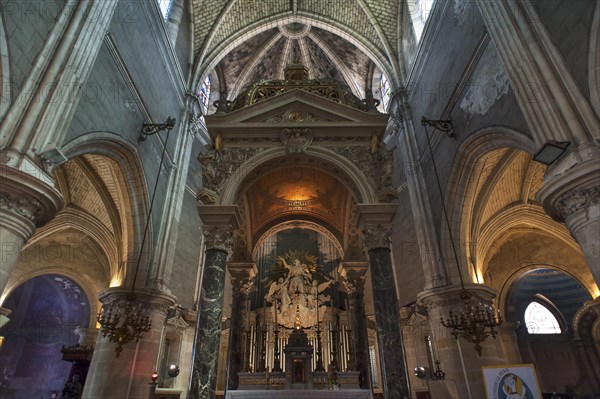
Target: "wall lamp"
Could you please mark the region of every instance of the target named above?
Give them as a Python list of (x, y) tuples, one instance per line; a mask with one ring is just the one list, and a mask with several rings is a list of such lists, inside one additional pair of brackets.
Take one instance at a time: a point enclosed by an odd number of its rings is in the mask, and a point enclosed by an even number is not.
[(542, 163), (546, 165), (551, 165), (563, 155), (567, 150), (571, 142), (565, 141), (561, 142), (553, 140), (549, 140), (543, 144), (541, 148), (533, 155), (533, 160)]

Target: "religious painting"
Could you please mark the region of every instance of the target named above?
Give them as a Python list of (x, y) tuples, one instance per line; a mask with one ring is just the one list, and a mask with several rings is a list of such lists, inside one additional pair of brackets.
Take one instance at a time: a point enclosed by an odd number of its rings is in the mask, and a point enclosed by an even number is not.
[(482, 367), (483, 374), (487, 397), (489, 399), (542, 399), (541, 393), (533, 364), (521, 364), (519, 365), (509, 365)]

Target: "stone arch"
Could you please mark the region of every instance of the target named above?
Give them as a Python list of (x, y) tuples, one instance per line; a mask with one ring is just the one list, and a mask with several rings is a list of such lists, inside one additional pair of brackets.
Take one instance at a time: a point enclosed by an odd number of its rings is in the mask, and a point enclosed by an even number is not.
[[(129, 260), (128, 255), (137, 256), (140, 250), (139, 246), (141, 242), (149, 207), (148, 189), (144, 172), (136, 145), (113, 132), (97, 131), (87, 133), (63, 145), (61, 149), (67, 158), (71, 159), (85, 155), (97, 155), (106, 157), (117, 163), (120, 173), (117, 177), (119, 181), (119, 185), (127, 189), (122, 191), (124, 215), (121, 222), (126, 231), (123, 235), (122, 260), (127, 262), (123, 272), (121, 284), (134, 273), (127, 273), (128, 269), (134, 266)], [(151, 253), (147, 251), (141, 254), (141, 262), (150, 265)], [(139, 280), (143, 281), (143, 276), (138, 276)], [(152, 228), (147, 234), (152, 235)], [(151, 243), (151, 236), (146, 239)]]
[(10, 70), (10, 56), (6, 32), (4, 26), (3, 18), (0, 18), (0, 77), (4, 83), (0, 88), (0, 95), (2, 99), (0, 102), (0, 119), (2, 118), (12, 102), (12, 94), (11, 89), (12, 85), (7, 83), (11, 81)]
[(570, 277), (581, 284), (588, 292), (591, 296), (593, 294), (586, 285), (579, 277), (566, 267), (559, 265), (551, 264), (533, 263), (531, 264), (525, 265), (518, 269), (513, 271), (507, 279), (505, 280), (497, 291), (497, 302), (499, 305), (499, 309), (503, 312), (502, 316), (504, 320), (507, 320), (507, 311), (506, 306), (509, 294), (511, 289), (515, 283), (529, 272), (540, 269), (552, 269), (560, 272)]
[[(464, 276), (471, 275), (471, 279), (478, 283), (477, 276), (472, 276), (472, 270), (469, 266), (473, 253), (473, 247), (476, 243), (471, 242), (471, 234), (470, 229), (472, 217), (476, 210), (472, 212), (463, 212), (463, 209), (472, 209), (476, 199), (475, 184), (471, 179), (482, 166), (479, 161), (486, 154), (494, 150), (505, 148), (513, 148), (531, 154), (535, 152), (536, 146), (532, 139), (523, 133), (509, 128), (499, 126), (497, 127), (487, 127), (475, 132), (462, 143), (455, 156), (451, 167), (444, 197), (448, 212), (450, 226), (458, 252), (459, 262)], [(442, 224), (440, 242), (449, 242), (449, 234), (444, 222)], [(449, 259), (455, 258), (450, 247), (442, 248), (445, 253), (444, 258)], [(456, 271), (451, 268), (446, 272), (450, 275), (455, 275)]]
[[(339, 173), (332, 176), (340, 179), (346, 186), (350, 192), (356, 199), (358, 203), (378, 203), (376, 194), (368, 179), (365, 175), (355, 164), (331, 150), (325, 148), (313, 147), (306, 148), (305, 154), (318, 160), (324, 161), (338, 168)], [(239, 200), (239, 196), (243, 190), (246, 179), (250, 177), (261, 165), (286, 155), (285, 148), (279, 147), (265, 150), (260, 152), (249, 159), (236, 170), (227, 180), (223, 188), (222, 193), (217, 201), (219, 205), (235, 205)], [(333, 172), (329, 169), (328, 173)], [(354, 187), (348, 187), (349, 184)]]
[(257, 251), (260, 247), (265, 239), (278, 232), (290, 229), (299, 228), (304, 228), (312, 230), (324, 235), (334, 244), (343, 260), (344, 255), (344, 251), (338, 237), (329, 229), (323, 226), (323, 224), (310, 221), (300, 220), (291, 220), (289, 221), (279, 222), (263, 232), (253, 245), (252, 254), (252, 259), (257, 259)]
[(588, 59), (589, 72), (588, 76), (590, 89), (590, 96), (592, 108), (596, 112), (596, 116), (600, 118), (600, 4), (596, 3), (595, 11), (592, 20), (592, 25), (590, 31), (590, 38), (589, 43), (590, 43)]
[(49, 266), (47, 267), (43, 267), (28, 274), (20, 277), (14, 281), (9, 285), (7, 284), (3, 300), (12, 294), (14, 290), (26, 282), (34, 278), (39, 276), (55, 274), (67, 277), (75, 282), (82, 288), (90, 306), (89, 327), (92, 327), (96, 325), (96, 318), (100, 310), (101, 305), (97, 298), (99, 293), (90, 279), (85, 277), (83, 274), (74, 272), (74, 271), (58, 267)]

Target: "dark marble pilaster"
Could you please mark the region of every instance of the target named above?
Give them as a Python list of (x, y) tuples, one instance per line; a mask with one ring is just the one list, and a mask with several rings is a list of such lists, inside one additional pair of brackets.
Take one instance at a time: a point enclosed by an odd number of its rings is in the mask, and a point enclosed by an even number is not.
[(200, 297), (198, 307), (198, 314), (194, 344), (192, 374), (188, 399), (214, 399), (215, 395), (217, 375), (217, 363), (220, 341), (222, 311), (227, 257), (232, 245), (232, 226), (205, 226), (203, 233), (206, 247)]
[(251, 287), (253, 278), (256, 273), (256, 268), (254, 264), (228, 264), (228, 269), (231, 275), (232, 289), (231, 319), (227, 360), (227, 390), (234, 390), (238, 388), (239, 382), (238, 372), (242, 372), (242, 366), (244, 359), (244, 315), (247, 310), (248, 292)]
[(382, 375), (382, 382), (385, 399), (401, 399), (410, 397), (401, 329), (400, 324), (399, 308), (389, 246), (389, 239), (391, 228), (383, 226), (371, 226), (362, 231), (370, 261), (373, 289), (373, 297), (376, 316), (376, 325), (378, 337), (379, 352)]
[(225, 272), (227, 252), (220, 249), (213, 248), (206, 250), (205, 257), (201, 291), (201, 297), (199, 302), (196, 334), (194, 344), (193, 367), (191, 385), (188, 398), (195, 399), (211, 399), (215, 397), (215, 392), (217, 376), (217, 360), (219, 351)]
[(364, 288), (366, 265), (357, 267), (348, 266), (344, 265), (347, 271), (347, 285), (349, 301), (350, 315), (350, 322), (352, 330), (351, 340), (354, 364), (353, 369), (360, 372), (360, 387), (368, 390), (371, 386), (371, 377), (370, 362), (368, 344), (368, 332), (367, 328), (364, 298)]

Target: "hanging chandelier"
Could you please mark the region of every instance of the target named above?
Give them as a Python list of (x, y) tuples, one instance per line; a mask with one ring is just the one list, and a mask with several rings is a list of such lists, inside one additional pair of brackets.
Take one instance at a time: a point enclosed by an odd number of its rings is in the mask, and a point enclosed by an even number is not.
[(454, 137), (453, 127), (450, 120), (432, 120), (422, 117), (421, 123), (424, 128), (427, 141), (427, 145), (431, 155), (434, 173), (442, 205), (443, 213), (451, 244), (461, 286), (460, 297), (462, 300), (462, 307), (456, 312), (450, 311), (447, 317), (441, 317), (441, 323), (444, 327), (449, 328), (455, 339), (462, 338), (469, 342), (474, 344), (474, 348), (480, 357), (482, 349), (481, 343), (490, 337), (494, 339), (498, 336), (496, 328), (502, 324), (502, 320), (498, 313), (494, 311), (493, 306), (482, 301), (477, 302), (477, 297), (466, 290), (457, 252), (452, 233), (437, 168), (435, 161), (427, 126), (431, 126), (445, 133), (450, 137)]
[(151, 327), (150, 312), (150, 305), (144, 301), (139, 301), (134, 289), (146, 240), (161, 171), (165, 156), (170, 132), (175, 124), (175, 119), (170, 117), (162, 124), (143, 124), (139, 142), (144, 141), (147, 137), (167, 129), (167, 134), (164, 142), (160, 161), (151, 200), (139, 253), (130, 290), (125, 297), (103, 303), (102, 307), (97, 317), (97, 321), (101, 326), (100, 333), (111, 342), (116, 344), (116, 357), (118, 358), (123, 349), (123, 345), (133, 341), (138, 343), (144, 333), (149, 331)]

